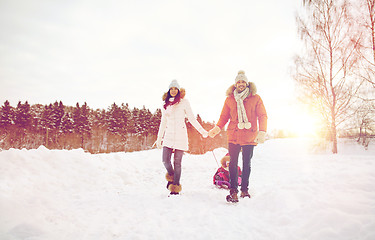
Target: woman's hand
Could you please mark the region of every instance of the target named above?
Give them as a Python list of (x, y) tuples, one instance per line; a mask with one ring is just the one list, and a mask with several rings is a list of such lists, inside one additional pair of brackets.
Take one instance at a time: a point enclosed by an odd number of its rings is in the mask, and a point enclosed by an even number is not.
[(156, 141), (156, 145), (158, 149), (161, 149), (162, 147), (162, 139), (160, 138), (159, 137)]

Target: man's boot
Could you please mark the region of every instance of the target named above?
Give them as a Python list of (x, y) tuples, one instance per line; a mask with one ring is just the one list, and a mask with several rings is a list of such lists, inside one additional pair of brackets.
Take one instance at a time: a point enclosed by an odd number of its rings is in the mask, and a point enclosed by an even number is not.
[(251, 197), (248, 191), (249, 190), (244, 190), (246, 191), (241, 191), (241, 193), (240, 197), (243, 198), (247, 197), (250, 198)]
[(237, 193), (237, 189), (230, 189), (230, 195), (227, 195), (226, 200), (229, 202), (236, 202), (240, 201), (238, 199)]

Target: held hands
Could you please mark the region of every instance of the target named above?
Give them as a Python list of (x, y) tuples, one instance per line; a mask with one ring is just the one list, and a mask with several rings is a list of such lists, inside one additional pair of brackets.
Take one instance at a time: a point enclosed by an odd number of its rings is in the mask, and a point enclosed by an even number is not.
[(254, 142), (259, 143), (261, 144), (265, 142), (265, 140), (266, 132), (264, 131), (259, 131), (254, 141)]
[(212, 138), (216, 136), (216, 135), (220, 133), (221, 130), (220, 127), (216, 126), (214, 127), (208, 132), (208, 136), (210, 136)]
[(207, 138), (208, 136), (208, 132), (205, 130), (203, 130), (201, 134), (203, 138)]

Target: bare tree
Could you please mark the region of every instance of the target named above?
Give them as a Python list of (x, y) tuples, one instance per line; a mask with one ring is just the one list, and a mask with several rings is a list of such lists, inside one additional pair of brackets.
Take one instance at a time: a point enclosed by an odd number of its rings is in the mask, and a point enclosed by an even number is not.
[(374, 127), (373, 120), (375, 108), (375, 104), (369, 101), (365, 101), (358, 110), (356, 114), (357, 114), (357, 125), (359, 129), (359, 133), (358, 140), (356, 140), (364, 146), (364, 147), (368, 147), (369, 139), (369, 135), (373, 134), (374, 130), (375, 130)]
[(353, 8), (353, 11), (356, 16), (356, 20), (355, 23), (358, 24), (358, 30), (362, 36), (361, 43), (361, 47), (359, 51), (361, 58), (361, 63), (360, 68), (358, 72), (358, 76), (365, 80), (373, 88), (375, 88), (375, 0), (361, 0), (359, 4), (355, 4), (356, 8)]
[(357, 97), (361, 104), (352, 107), (355, 113), (353, 121), (358, 123), (354, 125), (356, 128), (358, 136), (358, 142), (362, 144), (365, 148), (368, 147), (371, 135), (374, 133), (375, 125), (375, 50), (375, 0), (362, 0), (353, 6), (352, 10), (355, 18), (354, 24), (358, 24), (356, 28), (361, 36), (361, 42), (359, 50), (360, 60), (360, 64), (358, 65), (357, 74), (358, 78), (365, 81)]
[(303, 4), (305, 5), (309, 5), (313, 3), (315, 1), (313, 0), (303, 0)]
[[(374, 68), (375, 64), (375, 0), (366, 0), (366, 5), (368, 12), (367, 22), (366, 26), (368, 29), (370, 33), (370, 35), (372, 51), (373, 60), (372, 65)], [(372, 83), (375, 87), (375, 84), (373, 80)]]
[(295, 66), (295, 79), (306, 101), (322, 114), (323, 119), (329, 127), (328, 131), (330, 139), (332, 142), (332, 152), (337, 154), (337, 128), (345, 119), (348, 113), (350, 106), (356, 99), (354, 97), (357, 93), (361, 84), (353, 78), (354, 74), (354, 69), (358, 61), (358, 52), (360, 37), (353, 38), (353, 25), (350, 20), (350, 16), (348, 11), (349, 5), (346, 0), (339, 1), (329, 0), (316, 0), (314, 1), (308, 1), (307, 10), (305, 16), (297, 16), (297, 21), (300, 35), (305, 44), (305, 52), (301, 55), (296, 57)]

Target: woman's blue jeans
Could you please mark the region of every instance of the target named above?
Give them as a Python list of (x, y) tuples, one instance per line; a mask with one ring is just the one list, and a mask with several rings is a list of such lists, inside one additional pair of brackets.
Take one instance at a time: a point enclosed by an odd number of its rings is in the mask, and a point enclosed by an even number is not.
[(241, 191), (248, 191), (250, 173), (251, 171), (251, 159), (253, 155), (253, 151), (254, 147), (253, 145), (244, 145), (242, 146), (237, 144), (229, 143), (228, 146), (228, 150), (230, 157), (229, 169), (231, 189), (235, 189), (237, 192), (238, 186), (238, 160), (239, 154), (242, 147), (242, 159), (243, 161), (242, 174)]
[(174, 151), (174, 159), (173, 166), (174, 164), (173, 168), (171, 162), (171, 158), (173, 151), (173, 149), (167, 147), (163, 147), (162, 161), (169, 175), (173, 175), (174, 179), (173, 184), (178, 185), (180, 184), (181, 171), (181, 167), (182, 157), (184, 153), (184, 151), (176, 149)]

